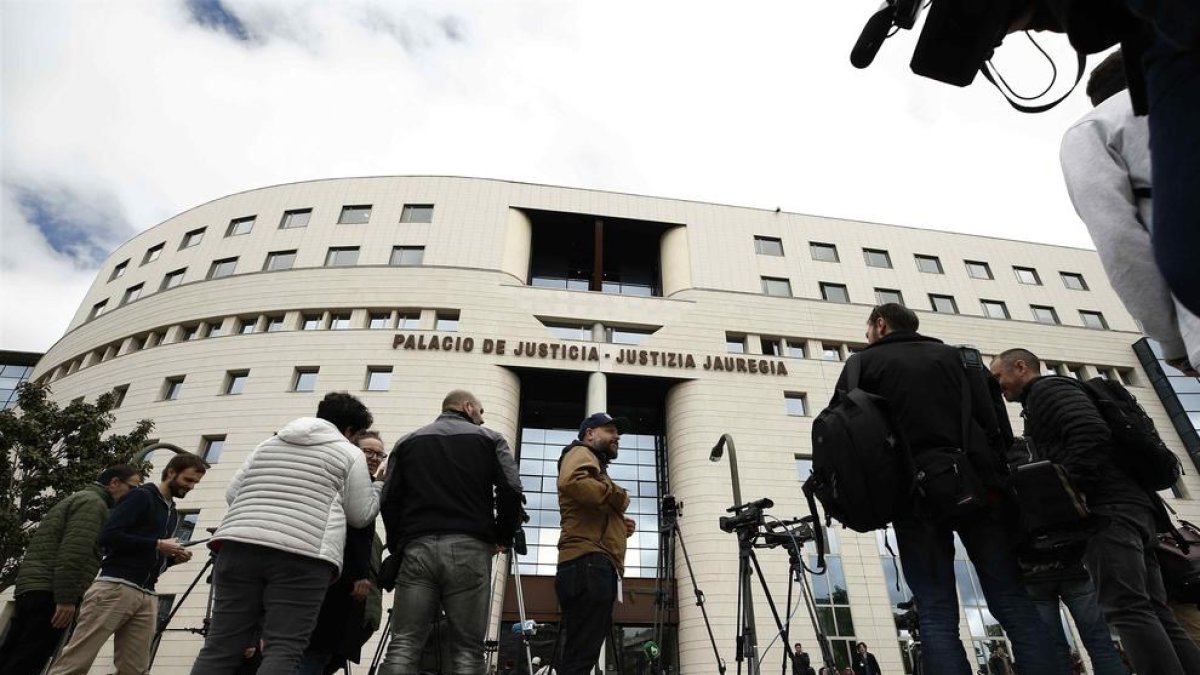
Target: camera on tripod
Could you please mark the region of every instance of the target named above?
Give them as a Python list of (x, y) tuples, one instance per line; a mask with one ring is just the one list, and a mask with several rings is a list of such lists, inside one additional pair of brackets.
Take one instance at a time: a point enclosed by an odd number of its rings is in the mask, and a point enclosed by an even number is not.
[(730, 507), (726, 511), (735, 515), (729, 516), (723, 516), (719, 518), (719, 528), (726, 533), (756, 531), (759, 527), (764, 525), (764, 509), (774, 507), (774, 502), (767, 497), (750, 502)]

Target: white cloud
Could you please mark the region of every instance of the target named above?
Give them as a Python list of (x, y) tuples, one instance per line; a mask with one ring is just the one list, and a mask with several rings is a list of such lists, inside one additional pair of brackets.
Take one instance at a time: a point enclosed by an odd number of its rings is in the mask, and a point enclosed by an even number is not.
[[(254, 39), (247, 43), (190, 22), (184, 2), (7, 2), (0, 4), (3, 50), (2, 150), (3, 348), (44, 349), (57, 339), (91, 278), (43, 243), (16, 205), (18, 191), (51, 185), (75, 194), (111, 194), (115, 208), (137, 231), (209, 199), (254, 187), (319, 177), (384, 174), (449, 174), (488, 176), (786, 210), (1074, 245), (1088, 245), (1086, 233), (1070, 209), (1058, 170), (1057, 147), (1062, 130), (1088, 107), (1081, 93), (1053, 112), (1030, 117), (1013, 112), (984, 81), (962, 90), (918, 78), (906, 68), (917, 34), (905, 32), (888, 41), (870, 70), (851, 69), (847, 55), (874, 2), (774, 2), (737, 5), (711, 2), (289, 2), (224, 0)], [(1015, 43), (999, 58), (1006, 72), (1032, 89), (1048, 75), (1029, 48)], [(1069, 52), (1059, 47), (1052, 53), (1070, 70)], [(1043, 43), (1064, 44), (1062, 36), (1046, 36)], [(24, 311), (36, 297), (36, 317)]]

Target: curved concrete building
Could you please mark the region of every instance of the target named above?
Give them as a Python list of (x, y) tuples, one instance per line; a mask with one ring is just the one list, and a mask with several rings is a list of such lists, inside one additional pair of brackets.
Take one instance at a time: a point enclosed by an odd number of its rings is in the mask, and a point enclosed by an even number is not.
[[(143, 232), (111, 253), (63, 337), (43, 356), (32, 377), (50, 382), (58, 400), (122, 390), (117, 429), (152, 417), (157, 438), (208, 456), (214, 468), (180, 505), (193, 528), (213, 527), (225, 513), (224, 486), (253, 447), (291, 418), (313, 414), (324, 391), (348, 390), (367, 402), (387, 443), (434, 418), (447, 390), (468, 387), (485, 403), (487, 424), (504, 435), (518, 454), (531, 514), (524, 589), (531, 617), (549, 624), (535, 639), (535, 650), (549, 660), (558, 618), (552, 591), (558, 518), (553, 480), (555, 460), (585, 414), (603, 409), (635, 420), (612, 475), (631, 490), (639, 531), (631, 541), (618, 630), (604, 652), (607, 672), (648, 673), (641, 645), (656, 638), (673, 673), (713, 672), (715, 659), (693, 590), (702, 589), (721, 656), (734, 668), (737, 545), (716, 523), (733, 501), (728, 453), (715, 464), (708, 455), (722, 433), (735, 439), (743, 499), (771, 498), (781, 519), (805, 514), (799, 477), (807, 472), (811, 420), (829, 398), (845, 357), (863, 346), (866, 315), (876, 302), (901, 301), (919, 312), (923, 333), (978, 347), (986, 356), (1017, 344), (1029, 348), (1065, 375), (1118, 377), (1133, 387), (1163, 430), (1171, 428), (1131, 347), (1141, 335), (1109, 286), (1094, 251), (721, 205), (491, 180), (445, 177), (381, 177), (320, 180), (251, 190), (204, 203)], [(834, 531), (829, 575), (812, 580), (819, 617), (842, 659), (859, 639), (870, 644), (885, 672), (904, 672), (907, 636), (893, 624), (893, 604), (907, 596), (877, 535)], [(961, 560), (962, 634), (969, 652), (984, 660), (998, 638), (969, 565)], [(678, 545), (666, 560), (660, 554), (660, 498), (669, 492), (684, 504), (679, 524), (695, 574), (694, 585)], [(186, 673), (202, 639), (189, 631), (170, 630), (163, 639), (154, 673)], [(515, 619), (515, 599), (498, 582), (493, 617), (502, 662), (518, 655), (508, 624)], [(203, 555), (167, 573), (160, 584), (164, 607), (173, 605), (205, 562)], [(781, 550), (761, 550), (764, 572), (779, 604), (787, 598), (787, 555)], [(171, 629), (200, 627), (205, 609), (203, 582), (172, 621)], [(1182, 516), (1200, 517), (1188, 495), (1200, 490), (1196, 472), (1188, 472), (1171, 499)], [(778, 630), (756, 586), (758, 643), (764, 650)], [(817, 652), (812, 626), (801, 609), (789, 639)], [(766, 657), (777, 668), (782, 646), (776, 640)]]

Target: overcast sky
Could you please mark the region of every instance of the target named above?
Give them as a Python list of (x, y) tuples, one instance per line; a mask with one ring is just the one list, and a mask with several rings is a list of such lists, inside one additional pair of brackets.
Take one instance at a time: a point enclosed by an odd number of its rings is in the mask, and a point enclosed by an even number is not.
[[(488, 177), (697, 200), (1087, 247), (1091, 245), (1067, 198), (1056, 158), (1062, 131), (1089, 108), (1081, 88), (1059, 108), (1042, 115), (1017, 114), (982, 78), (965, 90), (916, 77), (907, 69), (917, 33), (904, 31), (887, 42), (871, 69), (853, 70), (847, 55), (876, 0), (753, 2), (489, 1), (307, 0), (0, 0), (2, 79), (0, 83), (0, 348), (44, 351), (60, 337), (100, 264), (123, 240), (186, 209), (233, 192), (284, 182), (339, 176), (438, 174)], [(1049, 67), (1020, 35), (1011, 37), (995, 59), (1015, 88), (1034, 93), (1050, 81)], [(1073, 78), (1074, 62), (1062, 36), (1042, 35), (1060, 67), (1058, 92)]]

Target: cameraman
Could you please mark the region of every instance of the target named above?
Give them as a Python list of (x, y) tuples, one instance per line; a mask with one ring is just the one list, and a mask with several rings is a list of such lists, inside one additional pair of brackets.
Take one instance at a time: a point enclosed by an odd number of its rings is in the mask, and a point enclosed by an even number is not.
[(391, 554), (402, 555), (395, 585), (392, 637), (380, 675), (410, 675), (420, 671), (420, 657), (440, 606), (447, 618), (450, 664), (447, 670), (454, 673), (477, 673), (482, 671), (493, 553), (511, 545), (521, 519), (522, 488), (512, 452), (501, 434), (483, 427), (484, 405), (469, 391), (453, 390), (443, 400), (441, 413), (433, 422), (398, 440), (389, 459), (381, 511)]

